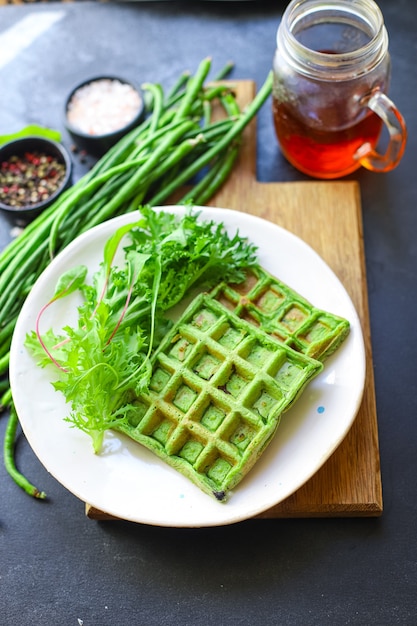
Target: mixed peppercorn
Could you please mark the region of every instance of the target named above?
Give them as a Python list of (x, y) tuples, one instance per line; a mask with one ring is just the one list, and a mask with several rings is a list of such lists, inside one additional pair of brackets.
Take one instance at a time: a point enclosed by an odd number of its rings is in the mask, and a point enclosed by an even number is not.
[(4, 204), (16, 208), (22, 208), (40, 203), (49, 198), (61, 185), (65, 176), (66, 166), (55, 157), (38, 151), (32, 152), (26, 152), (22, 155), (14, 155), (0, 163), (0, 201)]

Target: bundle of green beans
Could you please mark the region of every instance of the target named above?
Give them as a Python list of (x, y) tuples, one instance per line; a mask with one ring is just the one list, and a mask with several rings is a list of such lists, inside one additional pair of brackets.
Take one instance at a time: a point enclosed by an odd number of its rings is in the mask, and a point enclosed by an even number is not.
[[(208, 83), (207, 79), (211, 69), (211, 58), (206, 58), (199, 65), (194, 75), (183, 73), (169, 93), (165, 94), (160, 84), (148, 83), (142, 86), (148, 100), (147, 107), (149, 114), (142, 123), (122, 139), (97, 162), (95, 166), (31, 223), (0, 254), (0, 410), (9, 408), (10, 414), (4, 441), (4, 460), (7, 471), (19, 486), (32, 496), (43, 498), (45, 494), (32, 485), (17, 469), (14, 456), (15, 439), (18, 420), (8, 380), (9, 357), (12, 334), (23, 303), (32, 286), (54, 256), (81, 233), (108, 219), (137, 209), (144, 205), (156, 206), (162, 205), (177, 193), (177, 204), (191, 202), (196, 205), (204, 205), (224, 183), (232, 169), (238, 153), (243, 130), (257, 113), (271, 93), (272, 77), (270, 72), (254, 99), (245, 109), (241, 110), (230, 86), (222, 81), (233, 67), (230, 63)], [(220, 120), (212, 115), (214, 102), (220, 103), (225, 115)]]

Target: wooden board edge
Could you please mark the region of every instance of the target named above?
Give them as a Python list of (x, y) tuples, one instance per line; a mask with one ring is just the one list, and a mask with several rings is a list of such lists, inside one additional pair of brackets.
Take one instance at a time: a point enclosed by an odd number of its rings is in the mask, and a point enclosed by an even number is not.
[[(271, 520), (275, 519), (324, 518), (340, 518), (353, 517), (357, 518), (380, 517), (383, 511), (381, 505), (376, 502), (371, 502), (361, 506), (359, 511), (357, 503), (350, 503), (339, 505), (334, 505), (330, 507), (327, 505), (319, 506), (313, 509), (309, 508), (291, 508), (287, 511), (283, 510), (279, 511), (269, 510), (248, 519), (255, 519), (260, 520), (267, 519)], [(85, 506), (85, 516), (94, 521), (125, 521), (120, 518), (104, 512), (97, 508), (86, 503)]]
[[(373, 416), (373, 449), (378, 461), (378, 468), (374, 464), (370, 469), (373, 474), (373, 488), (368, 501), (351, 501), (333, 502), (330, 496), (327, 501), (316, 502), (312, 503), (308, 498), (302, 497), (297, 500), (297, 492), (282, 502), (254, 518), (255, 519), (267, 519), (323, 517), (378, 517), (383, 513), (382, 482), (379, 465), (379, 451), (377, 427), (375, 390), (372, 357), (366, 272), (359, 184), (355, 181), (345, 182), (341, 181), (345, 188), (352, 190), (356, 197), (356, 203), (357, 221), (360, 252), (359, 259), (363, 277), (361, 299), (361, 309), (360, 314), (364, 336), (367, 364), (367, 374), (366, 391), (364, 399)], [(248, 153), (244, 150), (241, 158), (246, 165), (248, 191), (252, 189), (252, 185), (256, 184), (256, 164), (253, 158), (253, 150)], [(103, 521), (120, 519), (97, 509), (87, 503), (85, 507), (87, 518)], [(247, 149), (255, 141), (256, 133), (256, 123), (254, 119), (246, 131), (247, 135), (243, 147)], [(217, 195), (211, 204), (218, 206), (230, 204), (221, 200), (228, 198), (228, 190), (226, 185)], [(237, 81), (244, 87), (247, 96), (251, 96), (254, 91), (254, 81)], [(305, 186), (318, 183), (307, 181), (295, 184)], [(258, 206), (257, 215), (262, 218), (262, 208)], [(264, 185), (273, 186), (277, 183), (264, 183)], [(278, 183), (280, 187), (285, 187), (286, 183)], [(293, 189), (295, 183), (288, 183)], [(304, 491), (304, 485), (299, 491)]]

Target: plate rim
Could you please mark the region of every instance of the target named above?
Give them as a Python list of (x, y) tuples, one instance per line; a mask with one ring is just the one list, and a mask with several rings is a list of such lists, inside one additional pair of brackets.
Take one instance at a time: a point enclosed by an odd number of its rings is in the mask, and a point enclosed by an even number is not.
[[(234, 515), (225, 515), (223, 519), (205, 520), (179, 523), (178, 520), (173, 524), (166, 520), (122, 515), (110, 507), (103, 507), (103, 503), (96, 503), (93, 498), (87, 498), (79, 495), (79, 490), (72, 489), (55, 475), (43, 458), (38, 454), (25, 420), (21, 421), (22, 429), (34, 453), (50, 474), (71, 493), (93, 507), (120, 519), (157, 526), (176, 527), (203, 527), (227, 525), (248, 519), (262, 513), (281, 502), (294, 493), (320, 469), (344, 439), (355, 420), (361, 404), (365, 386), (366, 368), (366, 358), (364, 340), (360, 320), (355, 307), (345, 287), (335, 273), (313, 247), (297, 235), (281, 226), (258, 216), (228, 208), (192, 206), (193, 211), (207, 215), (214, 214), (221, 222), (221, 215), (237, 219), (236, 229), (240, 230), (240, 221), (258, 224), (260, 228), (269, 228), (278, 229), (284, 237), (294, 241), (299, 246), (303, 247), (329, 274), (350, 304), (355, 320), (348, 319), (358, 335), (357, 340), (361, 350), (359, 367), (361, 371), (362, 383), (361, 388), (357, 392), (356, 402), (349, 420), (344, 430), (327, 450), (320, 464), (304, 475), (303, 480), (277, 501), (247, 508), (246, 513), (241, 512)], [(108, 220), (81, 234), (60, 252), (39, 277), (34, 286), (54, 272), (58, 266), (87, 240), (95, 240), (102, 234), (124, 223), (137, 221), (141, 215), (138, 210)], [(30, 293), (19, 315), (13, 335), (10, 356), (10, 380), (12, 391), (17, 389), (18, 351), (22, 346), (18, 339), (20, 330), (24, 325), (25, 314), (32, 300)], [(158, 211), (166, 211), (182, 214), (189, 208), (181, 205), (169, 205), (151, 208)], [(17, 413), (22, 407), (22, 403), (18, 399), (15, 403)], [(221, 504), (215, 503), (223, 509), (231, 506), (227, 503)], [(226, 224), (230, 231), (231, 225)], [(211, 498), (205, 494), (205, 498)]]

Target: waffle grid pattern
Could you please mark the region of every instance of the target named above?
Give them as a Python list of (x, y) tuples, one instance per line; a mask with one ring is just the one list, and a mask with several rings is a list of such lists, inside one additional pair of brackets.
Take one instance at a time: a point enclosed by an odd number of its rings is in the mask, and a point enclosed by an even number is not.
[(317, 308), (296, 292), (263, 269), (259, 267), (247, 273), (247, 277), (244, 283), (237, 285), (222, 283), (212, 291), (212, 295), (226, 307), (233, 311), (237, 316), (257, 326), (280, 342), (305, 355), (323, 361), (335, 351), (349, 333), (350, 326), (347, 320)]
[(279, 343), (254, 326), (242, 320), (206, 294), (202, 294), (193, 301), (161, 345), (153, 359), (153, 372), (149, 393), (139, 396), (129, 425), (120, 426), (120, 430), (153, 451), (165, 461), (191, 479), (204, 491), (214, 495), (219, 501), (225, 501), (229, 492), (252, 467), (275, 432), (283, 412), (287, 410), (311, 378), (321, 371), (322, 364)]

